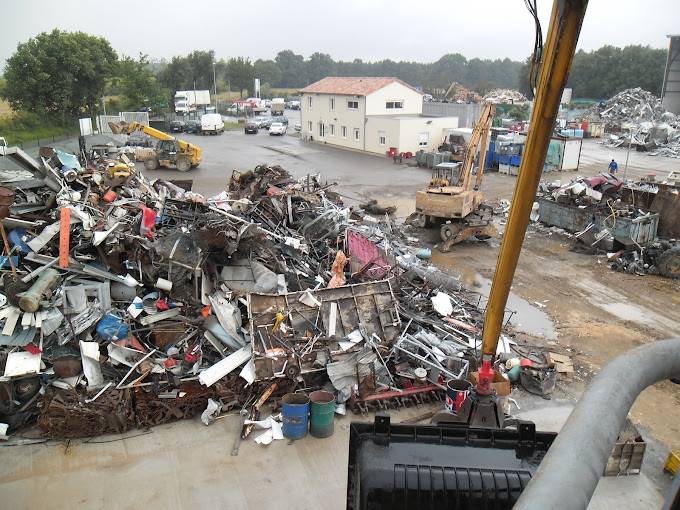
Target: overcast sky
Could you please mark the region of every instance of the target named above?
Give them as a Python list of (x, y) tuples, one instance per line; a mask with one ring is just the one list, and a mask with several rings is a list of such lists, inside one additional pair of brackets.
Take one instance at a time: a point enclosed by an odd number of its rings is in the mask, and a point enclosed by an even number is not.
[[(186, 55), (194, 50), (215, 50), (217, 60), (240, 56), (256, 59), (274, 59), (278, 51), (288, 49), (307, 58), (314, 52), (328, 53), (335, 61), (359, 58), (367, 62), (386, 59), (425, 62), (434, 62), (447, 53), (461, 53), (467, 58), (524, 60), (533, 50), (534, 24), (522, 0), (424, 0), (347, 0), (340, 2), (326, 2), (321, 0), (255, 1), (161, 0), (113, 1), (107, 2), (87, 0), (1, 0), (0, 7), (3, 23), (0, 32), (0, 67), (4, 69), (5, 60), (16, 51), (17, 45), (42, 32), (54, 30), (81, 31), (106, 38), (118, 55), (138, 56), (141, 52), (155, 59)], [(668, 49), (668, 34), (680, 34), (680, 0), (591, 0), (584, 20), (578, 48), (589, 51), (608, 44), (620, 47), (632, 44)], [(538, 7), (545, 37), (548, 29), (552, 1), (538, 0)]]

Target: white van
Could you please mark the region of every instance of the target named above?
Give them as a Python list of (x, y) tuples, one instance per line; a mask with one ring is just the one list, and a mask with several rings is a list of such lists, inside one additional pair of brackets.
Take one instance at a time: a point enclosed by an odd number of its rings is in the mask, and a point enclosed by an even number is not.
[(201, 132), (204, 134), (208, 133), (213, 134), (219, 134), (223, 132), (225, 125), (220, 114), (214, 113), (209, 114), (201, 115)]

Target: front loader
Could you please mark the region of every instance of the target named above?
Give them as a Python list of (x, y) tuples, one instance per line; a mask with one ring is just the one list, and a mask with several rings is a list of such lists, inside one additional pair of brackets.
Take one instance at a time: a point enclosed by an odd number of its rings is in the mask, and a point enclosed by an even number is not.
[(144, 165), (147, 170), (154, 170), (160, 167), (174, 165), (180, 172), (185, 172), (199, 165), (202, 160), (202, 148), (175, 138), (163, 132), (142, 124), (135, 122), (131, 124), (124, 122), (117, 124), (110, 121), (109, 126), (114, 134), (129, 134), (139, 130), (159, 140), (155, 149), (144, 160)]

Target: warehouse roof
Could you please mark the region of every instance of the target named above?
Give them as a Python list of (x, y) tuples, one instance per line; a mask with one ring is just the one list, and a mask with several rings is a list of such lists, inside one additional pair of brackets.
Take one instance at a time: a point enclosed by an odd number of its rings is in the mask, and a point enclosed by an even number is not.
[(423, 95), (423, 93), (395, 77), (327, 77), (300, 90), (303, 93), (317, 93), (366, 96), (391, 84), (396, 82)]

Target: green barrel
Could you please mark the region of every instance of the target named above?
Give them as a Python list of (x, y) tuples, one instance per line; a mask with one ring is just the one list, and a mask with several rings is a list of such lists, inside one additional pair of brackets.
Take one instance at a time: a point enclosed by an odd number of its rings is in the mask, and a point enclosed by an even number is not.
[(334, 420), (335, 398), (332, 393), (324, 391), (315, 391), (310, 394), (311, 407), (310, 434), (315, 437), (322, 438), (328, 437), (332, 435), (334, 431)]

